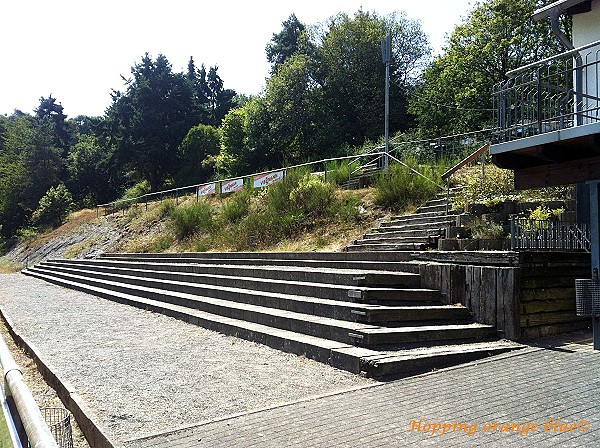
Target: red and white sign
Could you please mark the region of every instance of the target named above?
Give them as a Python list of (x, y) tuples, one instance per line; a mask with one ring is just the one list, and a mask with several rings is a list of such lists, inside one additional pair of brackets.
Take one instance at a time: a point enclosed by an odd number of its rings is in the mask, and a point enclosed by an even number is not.
[(202, 185), (197, 188), (197, 195), (200, 196), (211, 195), (216, 194), (216, 183), (212, 183), (210, 184)]
[(282, 171), (267, 173), (269, 174), (261, 174), (254, 177), (254, 188), (259, 188), (268, 186), (277, 183), (284, 181), (284, 171)]
[(240, 179), (235, 179), (227, 182), (223, 182), (221, 185), (221, 192), (224, 193), (232, 193), (243, 189), (244, 187), (244, 179), (242, 178), (238, 178)]

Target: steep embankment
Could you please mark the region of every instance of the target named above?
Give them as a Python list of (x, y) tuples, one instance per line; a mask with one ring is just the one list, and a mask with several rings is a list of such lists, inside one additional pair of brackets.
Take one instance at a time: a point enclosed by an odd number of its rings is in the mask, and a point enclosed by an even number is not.
[[(97, 210), (82, 210), (72, 213), (65, 224), (50, 232), (32, 237), (15, 245), (4, 255), (0, 269), (6, 271), (17, 270), (27, 264), (33, 264), (49, 258), (93, 258), (104, 252), (177, 252), (206, 250), (211, 251), (257, 250), (276, 251), (302, 251), (319, 250), (338, 251), (359, 237), (384, 214), (381, 210), (373, 206), (372, 190), (366, 189), (359, 192), (343, 192), (338, 194), (360, 195), (362, 199), (356, 207), (358, 218), (349, 220), (326, 219), (272, 242), (252, 248), (240, 246), (239, 235), (227, 234), (227, 226), (218, 222), (218, 217), (214, 217), (216, 230), (220, 235), (207, 246), (206, 240), (208, 231), (199, 230), (183, 238), (178, 238), (172, 212), (173, 208), (183, 209), (193, 207), (194, 197), (181, 198), (177, 204), (172, 201), (138, 206), (106, 215), (102, 209), (97, 217)], [(239, 232), (239, 227), (231, 226), (230, 233)]]

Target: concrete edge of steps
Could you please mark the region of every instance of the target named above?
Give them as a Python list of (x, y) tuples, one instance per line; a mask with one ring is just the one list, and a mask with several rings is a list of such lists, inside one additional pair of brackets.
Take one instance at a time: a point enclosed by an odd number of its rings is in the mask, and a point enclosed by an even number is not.
[(407, 350), (402, 353), (388, 353), (338, 342), (254, 323), (243, 321), (127, 294), (81, 284), (47, 275), (26, 270), (22, 273), (65, 287), (87, 293), (116, 302), (163, 314), (214, 331), (248, 340), (325, 363), (340, 369), (376, 378), (386, 379), (392, 377), (399, 377), (420, 373), (436, 368), (448, 367), (469, 360), (477, 359), (519, 348), (523, 346), (491, 342), (483, 346), (470, 347), (461, 345), (442, 353), (438, 350)]

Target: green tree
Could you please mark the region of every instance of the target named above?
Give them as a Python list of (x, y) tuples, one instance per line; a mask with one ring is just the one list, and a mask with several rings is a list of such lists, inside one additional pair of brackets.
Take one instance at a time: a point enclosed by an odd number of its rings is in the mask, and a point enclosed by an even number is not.
[(313, 157), (318, 154), (317, 129), (320, 119), (326, 118), (320, 115), (318, 107), (320, 92), (313, 78), (313, 72), (309, 58), (302, 54), (297, 54), (287, 59), (279, 68), (276, 74), (269, 79), (265, 95), (265, 101), (268, 112), (272, 118), (269, 123), (269, 135), (273, 142), (271, 150), (275, 156), (278, 164), (289, 164)]
[(234, 176), (244, 174), (249, 174), (250, 168), (250, 163), (248, 151), (248, 147), (246, 143), (246, 131), (247, 113), (246, 108), (242, 107), (230, 110), (223, 120), (221, 127), (221, 149), (215, 163), (215, 170), (222, 176)]
[(271, 74), (277, 73), (278, 68), (288, 59), (300, 52), (303, 46), (305, 50), (308, 43), (306, 36), (306, 26), (298, 20), (295, 14), (291, 14), (286, 21), (282, 22), (282, 30), (276, 34), (274, 33), (270, 41), (267, 45), (265, 49), (268, 61), (271, 65)]
[(45, 117), (40, 119), (36, 119), (31, 129), (30, 138), (24, 153), (24, 161), (27, 174), (27, 178), (22, 196), (21, 203), (25, 210), (30, 214), (36, 207), (41, 197), (47, 192), (50, 187), (59, 183), (64, 172), (64, 160), (62, 156), (63, 150), (56, 145), (55, 125), (53, 121), (50, 117)]
[(0, 232), (5, 239), (13, 236), (19, 227), (26, 223), (29, 217), (27, 211), (23, 206), (23, 193), (28, 184), (28, 173), (25, 161), (26, 153), (30, 143), (33, 121), (31, 116), (20, 113), (16, 113), (2, 120), (3, 136), (1, 140), (0, 161)]
[(123, 93), (113, 92), (113, 102), (106, 113), (108, 122), (105, 131), (110, 135), (109, 142), (116, 147), (117, 161), (125, 167), (134, 170), (139, 179), (146, 179), (150, 184), (152, 191), (158, 190), (165, 180), (177, 171), (176, 161), (178, 147), (190, 128), (200, 120), (199, 111), (195, 108), (193, 86), (183, 73), (173, 73), (171, 65), (165, 56), (160, 55), (154, 60), (147, 54), (132, 69), (133, 78), (126, 80), (127, 90)]
[(52, 123), (54, 135), (54, 145), (66, 151), (72, 143), (75, 131), (73, 124), (67, 121), (67, 115), (63, 114), (64, 109), (60, 102), (59, 104), (56, 99), (51, 96), (50, 94), (48, 98), (41, 97), (39, 106), (35, 109), (35, 115), (37, 119), (46, 121)]
[(115, 187), (115, 171), (110, 162), (112, 154), (100, 145), (98, 137), (94, 135), (81, 135), (78, 141), (70, 150), (67, 162), (67, 170), (69, 174), (68, 186), (73, 195), (76, 202), (81, 206), (89, 207), (96, 204), (110, 201), (117, 193)]
[(560, 52), (560, 47), (547, 22), (535, 23), (530, 16), (543, 3), (535, 0), (486, 0), (475, 5), (462, 24), (458, 25), (449, 37), (443, 54), (432, 62), (423, 74), (423, 83), (411, 101), (410, 109), (417, 117), (418, 124), (424, 135), (435, 136), (480, 129), (492, 126), (492, 105), (491, 90), (493, 85), (506, 79), (506, 73), (511, 70)]
[(218, 74), (218, 66), (210, 67), (207, 73), (205, 66), (202, 64), (199, 70), (196, 68), (194, 60), (190, 57), (185, 78), (192, 84), (195, 95), (195, 101), (196, 105), (200, 111), (200, 123), (218, 126), (228, 111), (236, 105), (235, 100), (236, 93), (233, 89), (224, 89), (224, 82)]
[(73, 199), (70, 193), (64, 184), (60, 183), (57, 187), (52, 187), (40, 198), (38, 206), (32, 216), (32, 223), (39, 227), (44, 227), (49, 226), (54, 227), (58, 227), (64, 220), (72, 210), (73, 204)]
[(181, 143), (179, 150), (179, 155), (181, 162), (181, 168), (177, 176), (178, 183), (188, 185), (200, 183), (208, 180), (214, 173), (215, 157), (219, 154), (220, 148), (220, 130), (209, 125), (200, 124), (191, 128)]
[(340, 146), (344, 143), (360, 146), (366, 139), (375, 140), (383, 134), (384, 121), (385, 71), (381, 56), (380, 42), (389, 32), (392, 36), (392, 47), (390, 101), (390, 131), (394, 132), (408, 129), (411, 125), (411, 118), (407, 111), (407, 92), (420, 72), (420, 68), (426, 61), (430, 51), (426, 36), (421, 29), (419, 22), (408, 19), (404, 13), (397, 13), (384, 17), (360, 10), (352, 17), (346, 14), (340, 14), (330, 19), (327, 30), (322, 32), (317, 52), (317, 70), (315, 78), (322, 88), (322, 106), (330, 118), (323, 128), (324, 146)]

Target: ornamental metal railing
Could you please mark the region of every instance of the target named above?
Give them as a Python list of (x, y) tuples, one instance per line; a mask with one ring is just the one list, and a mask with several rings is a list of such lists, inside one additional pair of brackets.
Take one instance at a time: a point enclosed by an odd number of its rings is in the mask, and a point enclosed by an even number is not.
[(585, 223), (561, 222), (538, 220), (534, 220), (512, 216), (511, 219), (511, 250), (518, 250), (538, 249), (549, 250), (582, 250), (590, 252), (591, 244), (591, 238), (589, 226)]
[(495, 121), (499, 128), (494, 139), (495, 144), (592, 123), (600, 122), (600, 40), (561, 54), (520, 68), (508, 73), (509, 79), (494, 86), (493, 93)]

